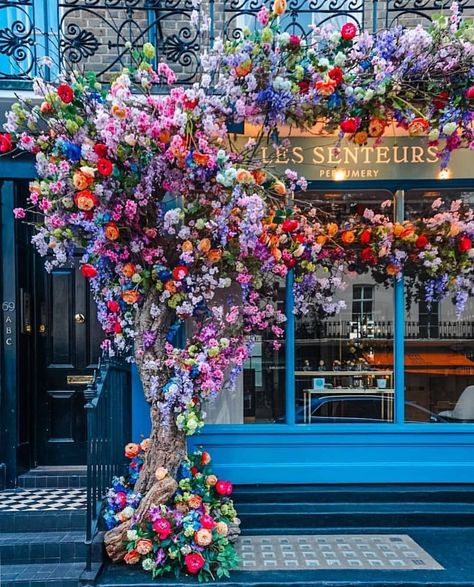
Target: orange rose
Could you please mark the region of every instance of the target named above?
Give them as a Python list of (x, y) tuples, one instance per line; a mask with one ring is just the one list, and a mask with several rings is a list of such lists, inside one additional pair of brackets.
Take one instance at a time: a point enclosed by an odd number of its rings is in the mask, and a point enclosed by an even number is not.
[(329, 223), (326, 228), (328, 233), (329, 237), (333, 237), (337, 235), (339, 229), (337, 224), (335, 223)]
[(315, 88), (319, 94), (326, 97), (332, 95), (336, 89), (337, 83), (335, 80), (329, 79), (326, 81), (320, 80), (315, 83)]
[(347, 245), (353, 243), (355, 239), (355, 235), (353, 231), (344, 231), (341, 237), (342, 242)]
[(319, 235), (316, 239), (316, 243), (322, 246), (327, 242), (327, 236), (323, 235)]
[(198, 509), (202, 504), (202, 498), (198, 495), (192, 495), (188, 498), (187, 502), (188, 506), (192, 509)]
[(221, 521), (217, 523), (215, 528), (217, 533), (222, 535), (226, 536), (228, 532), (228, 527), (226, 523)]
[(278, 180), (273, 183), (272, 188), (278, 195), (284, 196), (286, 193), (286, 187), (284, 183)]
[(136, 544), (136, 549), (139, 554), (144, 555), (149, 554), (153, 549), (153, 544), (152, 540), (141, 538)]
[(280, 261), (282, 257), (282, 253), (280, 249), (276, 247), (271, 250), (272, 257), (273, 256), (276, 261)]
[(159, 136), (159, 141), (166, 144), (170, 142), (171, 136), (169, 130), (165, 129), (164, 129), (160, 131)]
[(254, 183), (254, 180), (255, 182), (253, 175), (247, 170), (241, 168), (237, 170), (236, 177), (237, 182), (242, 183)]
[(111, 113), (116, 117), (120, 119), (125, 119), (127, 115), (127, 109), (117, 104), (113, 104), (111, 108)]
[(408, 126), (408, 131), (411, 136), (420, 136), (426, 133), (429, 128), (429, 123), (425, 118), (419, 117), (412, 120)]
[(209, 161), (209, 157), (210, 158), (208, 154), (201, 153), (198, 151), (194, 151), (192, 157), (194, 161), (197, 165), (204, 166), (206, 166)]
[(194, 537), (195, 542), (200, 546), (204, 547), (209, 545), (212, 541), (212, 532), (208, 529), (202, 528), (195, 532)]
[(184, 241), (182, 245), (182, 251), (185, 252), (192, 252), (193, 250), (193, 245), (191, 241), (187, 240), (188, 241)]
[(379, 137), (383, 135), (385, 129), (386, 123), (385, 121), (379, 118), (372, 118), (369, 123), (368, 130), (369, 135), (372, 137)]
[(122, 272), (126, 277), (131, 278), (135, 272), (136, 268), (134, 264), (130, 262), (128, 262), (123, 266), (122, 271)]
[(389, 264), (387, 267), (387, 273), (392, 276), (396, 275), (400, 270), (399, 266), (393, 264)]
[(93, 209), (97, 204), (97, 199), (95, 195), (90, 190), (86, 189), (76, 193), (75, 198), (75, 203), (78, 208), (83, 211), (89, 211)]
[(413, 235), (414, 235), (415, 231), (415, 227), (413, 225), (409, 224), (405, 226), (400, 236), (401, 236), (402, 239), (407, 239)]
[(208, 475), (206, 478), (206, 484), (209, 486), (215, 486), (218, 480), (216, 476), (214, 475)]
[(364, 145), (367, 143), (368, 139), (368, 133), (365, 131), (359, 131), (354, 135), (353, 140), (357, 145)]
[(124, 557), (124, 561), (128, 564), (135, 564), (139, 562), (140, 560), (140, 554), (134, 548), (126, 553)]
[(255, 181), (258, 185), (262, 185), (266, 180), (267, 179), (267, 175), (265, 171), (261, 169), (256, 169), (251, 172), (253, 177)]
[(140, 445), (136, 443), (130, 443), (125, 446), (125, 456), (128, 458), (133, 458), (137, 456), (139, 454), (140, 450)]
[(403, 232), (404, 228), (402, 224), (398, 223), (394, 225), (393, 232), (395, 237), (399, 237)]
[(93, 177), (84, 173), (80, 171), (76, 171), (73, 176), (73, 183), (74, 187), (78, 190), (83, 190), (87, 188), (93, 181)]
[(457, 236), (460, 232), (461, 229), (458, 223), (452, 223), (449, 232), (449, 236), (452, 237), (453, 237)]
[(282, 16), (286, 10), (286, 0), (275, 0), (273, 6), (273, 12), (278, 16)]
[(252, 64), (249, 60), (239, 65), (235, 68), (235, 73), (237, 77), (244, 77), (249, 74), (252, 70)]
[(198, 250), (203, 253), (208, 253), (211, 248), (211, 243), (210, 239), (206, 238), (203, 238), (198, 245)]
[(140, 296), (139, 292), (136, 290), (127, 290), (123, 292), (122, 293), (122, 299), (128, 304), (133, 304), (137, 302)]
[(176, 284), (175, 284), (173, 280), (168, 280), (164, 285), (164, 289), (169, 292), (173, 294), (177, 292)]
[(207, 257), (207, 258), (210, 263), (216, 263), (220, 260), (222, 256), (222, 252), (218, 249), (213, 249), (208, 252)]
[(113, 241), (117, 240), (119, 238), (120, 234), (119, 230), (117, 226), (114, 222), (108, 222), (106, 225), (104, 233), (107, 239)]

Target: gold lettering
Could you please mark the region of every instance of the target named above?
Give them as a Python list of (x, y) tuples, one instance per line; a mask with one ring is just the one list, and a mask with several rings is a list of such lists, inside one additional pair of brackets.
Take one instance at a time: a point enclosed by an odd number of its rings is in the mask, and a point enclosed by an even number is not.
[(303, 164), (304, 162), (304, 157), (303, 148), (299, 146), (292, 148), (292, 163), (297, 164)]
[(398, 151), (400, 147), (398, 145), (394, 146), (394, 162), (397, 163), (408, 163), (408, 146), (404, 146), (403, 149), (403, 154), (402, 158), (399, 158), (398, 153)]
[(313, 152), (313, 158), (312, 160), (313, 164), (321, 164), (325, 163), (324, 152), (322, 147), (314, 147)]
[[(339, 155), (337, 155), (335, 154), (333, 149), (331, 148), (330, 147), (328, 155), (328, 159), (327, 159), (329, 164), (337, 164), (341, 163), (340, 153)], [(334, 156), (338, 158), (333, 158)]]
[(389, 148), (385, 146), (379, 146), (376, 150), (377, 155), (377, 159), (376, 160), (377, 164), (385, 164), (390, 162), (389, 155)]
[(285, 164), (289, 163), (288, 152), (288, 151), (286, 147), (278, 147), (276, 151), (276, 163), (279, 164)]
[(373, 153), (374, 149), (371, 147), (361, 147), (361, 151), (365, 156), (364, 163), (366, 164), (370, 164), (370, 154)]
[(427, 164), (428, 163), (434, 163), (438, 162), (438, 157), (437, 155), (438, 151), (436, 146), (429, 146), (427, 150), (428, 156), (426, 159)]
[(412, 160), (411, 158), (412, 163), (423, 163), (423, 148), (420, 146), (413, 146), (412, 149)]
[(345, 157), (344, 160), (344, 164), (349, 164), (349, 158), (352, 159), (352, 163), (355, 164), (359, 163), (358, 162), (358, 150), (357, 148), (353, 150), (347, 147), (344, 148), (344, 153)]
[(373, 171), (372, 169), (375, 179), (378, 175), (380, 170), (378, 169), (374, 169)]
[(267, 164), (270, 163), (270, 159), (269, 161), (268, 156), (267, 147), (265, 146), (261, 148), (262, 158), (262, 162), (263, 164)]

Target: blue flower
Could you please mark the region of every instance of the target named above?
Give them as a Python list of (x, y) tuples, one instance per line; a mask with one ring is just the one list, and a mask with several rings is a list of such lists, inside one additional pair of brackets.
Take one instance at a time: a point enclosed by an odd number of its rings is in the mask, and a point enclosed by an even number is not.
[(81, 147), (75, 144), (65, 141), (62, 145), (63, 151), (66, 157), (72, 161), (76, 162), (81, 159)]

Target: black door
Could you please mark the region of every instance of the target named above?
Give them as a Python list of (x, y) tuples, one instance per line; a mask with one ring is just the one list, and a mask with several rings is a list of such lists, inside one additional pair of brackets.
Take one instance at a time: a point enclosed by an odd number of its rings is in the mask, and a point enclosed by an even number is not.
[(38, 377), (38, 393), (37, 465), (77, 465), (86, 463), (86, 424), (83, 391), (87, 384), (87, 378), (92, 376), (98, 361), (102, 331), (96, 317), (96, 309), (87, 282), (78, 270), (79, 264), (77, 259), (74, 266), (55, 269), (49, 274), (39, 265), (44, 286), (36, 295), (39, 362)]

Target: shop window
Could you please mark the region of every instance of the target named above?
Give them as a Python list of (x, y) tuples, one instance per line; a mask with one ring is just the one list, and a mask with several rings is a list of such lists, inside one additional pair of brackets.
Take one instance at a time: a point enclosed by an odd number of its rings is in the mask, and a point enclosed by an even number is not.
[[(408, 294), (405, 327), (405, 421), (439, 424), (448, 423), (474, 423), (474, 303), (472, 299), (468, 301), (461, 316), (456, 316), (456, 309), (451, 299), (447, 298), (438, 303), (412, 300)], [(473, 205), (472, 193), (453, 190), (442, 192), (426, 192), (419, 190), (405, 194), (407, 219), (422, 214), (429, 210), (434, 197), (456, 200), (461, 199)]]

